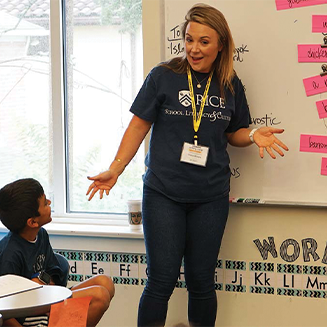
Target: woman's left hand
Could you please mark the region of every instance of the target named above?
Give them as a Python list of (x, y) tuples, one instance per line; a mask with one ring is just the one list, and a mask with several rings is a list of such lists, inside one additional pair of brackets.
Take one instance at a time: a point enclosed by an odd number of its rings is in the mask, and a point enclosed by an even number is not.
[(273, 151), (277, 152), (280, 156), (284, 156), (284, 154), (282, 150), (281, 149), (288, 151), (288, 147), (275, 136), (274, 134), (280, 134), (284, 132), (284, 129), (280, 129), (268, 127), (261, 127), (255, 131), (254, 136), (253, 134), (253, 139), (255, 143), (259, 148), (259, 154), (262, 159), (264, 156), (264, 150), (266, 150), (269, 155), (274, 159), (276, 159), (276, 157)]

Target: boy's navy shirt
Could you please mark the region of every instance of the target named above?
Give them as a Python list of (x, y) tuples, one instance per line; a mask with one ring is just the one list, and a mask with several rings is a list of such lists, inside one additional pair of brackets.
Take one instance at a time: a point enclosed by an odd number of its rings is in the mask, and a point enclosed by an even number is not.
[(32, 243), (26, 240), (17, 234), (10, 231), (4, 238), (0, 240), (0, 275), (11, 274), (18, 275), (32, 280), (32, 276), (41, 271), (44, 271), (50, 274), (55, 283), (55, 284), (65, 286), (65, 275), (62, 270), (50, 244), (48, 234), (44, 228), (41, 228), (38, 233), (36, 242)]
[[(202, 202), (211, 201), (228, 194), (230, 178), (229, 157), (227, 150), (228, 141), (226, 134), (234, 132), (241, 128), (247, 128), (251, 120), (243, 85), (236, 75), (233, 79), (234, 95), (225, 87), (225, 97), (221, 97), (217, 78), (214, 72), (204, 108), (201, 122), (198, 132), (198, 145), (209, 147), (209, 152), (206, 167), (194, 165), (180, 161), (181, 154), (184, 142), (193, 143), (194, 136), (192, 106), (189, 89), (187, 74), (178, 74), (163, 66), (157, 66), (150, 72), (131, 107), (130, 111), (138, 117), (147, 121), (153, 122), (149, 150), (145, 159), (145, 163), (148, 168), (143, 178), (145, 184), (154, 189), (177, 201), (184, 202)], [(208, 74), (191, 71), (196, 75), (198, 81), (205, 79), (201, 84), (201, 89), (197, 88), (195, 79), (193, 77), (193, 87), (197, 112), (198, 113), (205, 88)]]

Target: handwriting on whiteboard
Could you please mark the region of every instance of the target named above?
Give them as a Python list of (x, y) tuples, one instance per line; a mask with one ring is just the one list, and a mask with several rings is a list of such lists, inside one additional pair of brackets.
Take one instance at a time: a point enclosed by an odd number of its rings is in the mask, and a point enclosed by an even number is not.
[(182, 36), (180, 29), (180, 25), (176, 25), (176, 26), (169, 30), (170, 34), (167, 38), (168, 44), (169, 55), (177, 56), (184, 52), (184, 48)]
[(266, 114), (262, 116), (258, 117), (251, 117), (251, 124), (258, 125), (262, 125), (267, 127), (270, 126), (275, 126), (280, 124), (282, 122), (277, 119), (277, 118), (273, 116), (272, 112), (270, 115)]
[[(169, 30), (169, 35), (167, 38), (167, 42), (168, 56), (170, 57), (174, 56), (178, 56), (184, 53), (185, 51), (184, 43), (182, 35), (180, 28), (181, 26), (179, 25), (175, 25), (174, 27)], [(234, 53), (233, 60), (239, 62), (243, 62), (244, 59), (244, 55), (249, 52), (250, 52), (247, 45), (242, 44), (241, 46), (237, 47), (234, 49)]]
[(243, 62), (243, 55), (248, 52), (250, 51), (247, 49), (247, 45), (243, 45), (242, 43), (242, 46), (237, 48), (235, 48), (234, 53), (233, 59), (234, 61)]
[(241, 175), (240, 171), (240, 167), (232, 167), (230, 168), (231, 172), (231, 177), (236, 179), (240, 177)]

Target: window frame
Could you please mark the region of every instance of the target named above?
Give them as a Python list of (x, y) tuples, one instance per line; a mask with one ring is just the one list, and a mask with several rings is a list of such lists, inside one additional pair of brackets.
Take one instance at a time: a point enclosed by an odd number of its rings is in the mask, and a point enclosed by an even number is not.
[[(63, 66), (64, 55), (63, 32), (63, 20), (62, 9), (64, 4), (62, 0), (50, 1), (50, 45), (51, 53), (50, 60), (51, 82), (51, 92), (52, 120), (49, 125), (52, 126), (53, 144), (53, 157), (53, 195), (55, 199), (53, 204), (54, 208), (53, 216), (67, 216), (66, 200), (67, 198), (66, 185), (67, 178), (66, 169), (65, 135), (64, 124), (65, 120), (64, 114), (65, 110), (64, 93), (64, 75)], [(55, 196), (58, 194), (62, 194), (62, 196)]]
[(50, 29), (50, 46), (51, 52), (50, 61), (51, 83), (51, 91), (52, 121), (49, 123), (52, 129), (53, 141), (53, 195), (54, 199), (52, 207), (53, 211), (52, 214), (55, 223), (80, 224), (87, 225), (92, 224), (99, 225), (128, 226), (127, 218), (121, 219), (128, 214), (109, 213), (75, 212), (69, 213), (68, 197), (69, 187), (68, 146), (67, 131), (66, 133), (68, 114), (67, 115), (66, 96), (67, 92), (66, 85), (66, 61), (65, 57), (66, 45), (66, 41), (65, 37), (66, 33), (65, 18), (65, 4), (66, 0), (50, 0), (50, 15), (49, 19)]
[[(66, 187), (68, 179), (66, 160), (65, 114), (64, 66), (65, 68), (64, 57), (65, 46), (64, 41), (64, 16), (63, 11), (66, 0), (50, 0), (50, 15), (49, 19), (50, 29), (50, 43), (51, 55), (50, 59), (51, 79), (51, 92), (52, 118), (51, 127), (56, 126), (53, 136), (53, 151), (56, 155), (53, 156), (53, 192), (55, 198), (53, 217), (53, 223), (49, 225), (51, 229), (56, 228), (54, 224), (67, 224), (68, 228), (74, 225), (100, 225), (128, 227), (127, 219), (122, 219), (122, 214), (84, 213), (67, 213), (67, 191)], [(164, 0), (142, 0), (142, 23), (143, 45), (143, 78), (159, 62), (164, 61), (165, 57), (164, 36)], [(144, 145), (146, 154), (149, 146), (150, 132), (145, 139)], [(57, 194), (61, 194), (61, 197), (55, 196)], [(153, 42), (154, 38), (158, 42)]]

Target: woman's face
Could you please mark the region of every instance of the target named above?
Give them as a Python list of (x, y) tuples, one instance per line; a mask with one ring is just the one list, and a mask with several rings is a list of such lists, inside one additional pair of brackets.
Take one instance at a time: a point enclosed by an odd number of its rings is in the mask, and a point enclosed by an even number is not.
[(194, 22), (189, 22), (186, 28), (185, 39), (185, 43), (186, 57), (190, 65), (194, 71), (205, 73), (210, 72), (213, 63), (222, 47), (220, 44), (219, 39), (218, 33), (213, 29), (205, 25)]

